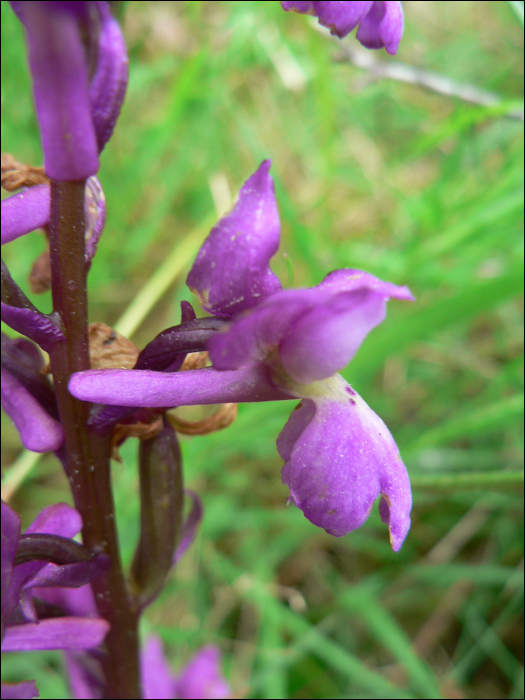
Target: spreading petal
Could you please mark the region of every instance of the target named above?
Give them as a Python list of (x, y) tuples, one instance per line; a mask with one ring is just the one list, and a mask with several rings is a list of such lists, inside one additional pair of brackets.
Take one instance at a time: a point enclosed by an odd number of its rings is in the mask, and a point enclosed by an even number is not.
[(280, 291), (258, 306), (251, 314), (235, 320), (226, 332), (214, 334), (207, 344), (214, 367), (220, 370), (229, 370), (248, 366), (265, 360), (275, 349), (286, 371), (295, 381), (305, 384), (331, 376), (350, 361), (368, 333), (384, 320), (387, 300), (391, 297), (408, 300), (413, 298), (408, 289), (380, 280), (372, 275), (356, 270), (346, 269), (332, 272), (316, 288)]
[(269, 261), (279, 247), (280, 223), (275, 197), (273, 180), (269, 174), (271, 161), (266, 160), (246, 182), (239, 193), (239, 200), (230, 213), (221, 219), (212, 230), (200, 251), (187, 279), (188, 286), (199, 298), (204, 309), (215, 316), (222, 316), (230, 318), (259, 304), (266, 298), (281, 288), (281, 284), (269, 267)]
[(293, 397), (276, 387), (270, 378), (267, 368), (261, 365), (236, 371), (224, 372), (209, 368), (171, 373), (166, 373), (147, 370), (89, 370), (72, 375), (69, 385), (69, 391), (77, 398), (82, 400), (113, 405), (152, 407), (169, 407), (187, 405), (202, 405), (224, 403), (254, 402), (289, 399)]
[(408, 476), (393, 438), (383, 422), (339, 375), (310, 387), (310, 398), (305, 398), (293, 413), (277, 441), (278, 450), (285, 462), (282, 473), (283, 482), (289, 486), (291, 498), (311, 522), (325, 529), (328, 533), (340, 537), (360, 527), (367, 519), (375, 500), (380, 494), (385, 505), (381, 506), (381, 517), (388, 522), (391, 543), (394, 550), (398, 552), (410, 528), (411, 493)]

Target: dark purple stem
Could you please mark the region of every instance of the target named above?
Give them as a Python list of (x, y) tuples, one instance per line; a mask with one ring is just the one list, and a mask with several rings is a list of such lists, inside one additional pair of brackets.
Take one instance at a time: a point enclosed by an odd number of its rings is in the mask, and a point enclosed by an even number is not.
[(73, 372), (86, 370), (90, 368), (87, 327), (87, 301), (84, 229), (84, 196), (85, 182), (51, 182), (51, 213), (49, 231), (52, 278), (53, 309), (60, 315), (67, 342), (57, 343), (50, 352), (51, 363), (60, 417), (65, 432), (68, 472), (75, 504), (83, 519), (82, 537), (84, 545), (92, 552), (106, 552), (111, 558), (111, 566), (106, 573), (96, 578), (92, 583), (99, 613), (112, 625), (105, 641), (104, 671), (106, 676), (107, 698), (141, 698), (138, 657), (137, 615), (132, 609), (121, 564), (115, 521), (115, 512), (110, 480), (110, 436), (98, 434), (87, 428), (89, 404), (77, 400), (68, 392), (68, 381)]

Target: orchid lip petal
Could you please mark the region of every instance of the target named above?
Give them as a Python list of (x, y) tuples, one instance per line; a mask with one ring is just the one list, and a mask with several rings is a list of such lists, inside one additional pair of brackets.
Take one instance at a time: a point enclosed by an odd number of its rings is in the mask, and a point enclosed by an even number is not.
[(339, 375), (318, 384), (292, 414), (277, 442), (278, 450), (285, 461), (282, 474), (283, 482), (289, 486), (292, 499), (310, 521), (323, 528), (330, 534), (339, 537), (360, 527), (368, 518), (374, 501), (381, 495), (383, 503), (380, 507), (381, 518), (388, 523), (393, 550), (398, 551), (407, 535), (410, 524), (411, 495), (408, 476), (392, 436), (383, 422)]
[(187, 405), (201, 405), (223, 403), (253, 402), (290, 399), (292, 396), (274, 385), (265, 366), (259, 365), (238, 370), (227, 372), (218, 371), (213, 368), (167, 373), (144, 370), (89, 370), (73, 374), (70, 380), (69, 389), (74, 396), (82, 400), (113, 405), (151, 407), (169, 407)]

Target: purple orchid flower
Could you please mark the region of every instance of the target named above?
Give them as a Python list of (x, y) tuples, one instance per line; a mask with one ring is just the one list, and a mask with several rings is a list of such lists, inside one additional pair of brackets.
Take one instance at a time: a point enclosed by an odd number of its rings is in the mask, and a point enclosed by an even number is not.
[[(207, 647), (197, 654), (183, 670), (179, 677), (172, 675), (163, 657), (160, 641), (156, 637), (149, 640), (141, 656), (144, 697), (151, 698), (224, 698), (229, 694), (229, 688), (220, 674), (219, 653), (214, 647)], [(73, 696), (80, 699), (97, 700), (107, 695), (104, 685), (100, 650), (96, 648), (84, 649), (64, 648), (67, 673)], [(72, 619), (98, 619), (97, 607), (91, 585), (87, 584), (76, 588), (52, 586), (32, 588), (32, 594), (49, 605), (51, 609), (61, 610)], [(202, 501), (194, 492), (186, 491), (192, 502), (190, 512), (182, 524), (180, 541), (173, 558), (173, 566), (177, 563), (193, 541), (203, 513)], [(7, 540), (9, 547), (5, 550), (6, 556), (12, 560), (15, 554), (16, 536), (14, 532)], [(19, 521), (12, 518), (5, 523), (19, 533)]]
[(77, 511), (67, 504), (59, 503), (44, 509), (24, 534), (20, 536), (20, 518), (7, 504), (2, 501), (2, 557), (1, 564), (2, 600), (2, 651), (21, 651), (41, 649), (84, 649), (98, 646), (103, 640), (110, 626), (106, 621), (98, 617), (57, 616), (57, 611), (41, 605), (33, 596), (36, 587), (73, 587), (82, 586), (103, 572), (110, 565), (106, 554), (92, 555), (83, 547), (72, 539), (81, 529), (82, 521)]
[(302, 399), (278, 439), (277, 447), (285, 462), (281, 476), (290, 489), (290, 497), (311, 522), (340, 537), (364, 524), (377, 497), (381, 495), (380, 517), (389, 527), (392, 548), (398, 552), (410, 527), (411, 492), (408, 476), (394, 441), (386, 426), (337, 372), (349, 362), (370, 330), (385, 320), (387, 299), (413, 300), (410, 291), (357, 270), (340, 270), (330, 273), (320, 285), (310, 289), (284, 290), (269, 268), (269, 260), (278, 247), (279, 223), (272, 178), (269, 174), (270, 161), (265, 161), (243, 186), (236, 207), (216, 225), (203, 245), (188, 278), (188, 286), (198, 295), (205, 310), (230, 321), (223, 331), (213, 334), (207, 344), (214, 367), (188, 372), (165, 373), (146, 370), (92, 370), (75, 374), (70, 381), (70, 392), (79, 399), (113, 405), (155, 407), (294, 399)]
[(13, 9), (25, 27), (36, 108), (45, 158), (46, 173), (51, 179), (66, 181), (82, 180), (96, 173), (99, 167), (99, 153), (111, 135), (123, 101), (127, 83), (127, 56), (124, 41), (118, 24), (111, 14), (107, 1), (39, 2), (31, 0), (26, 2), (11, 2)]
[(367, 48), (372, 49), (385, 48), (389, 54), (395, 54), (403, 33), (403, 11), (401, 2), (393, 1), (291, 1), (281, 1), (282, 8), (286, 11), (293, 11), (304, 14), (310, 14), (318, 17), (319, 23), (329, 29), (333, 35), (343, 38), (359, 25), (356, 37), (361, 44)]
[(213, 646), (207, 646), (198, 651), (183, 668), (177, 676), (172, 673), (164, 657), (161, 640), (155, 636), (151, 636), (147, 642), (144, 650), (141, 655), (141, 671), (143, 691), (143, 695), (146, 700), (161, 698), (173, 698), (179, 700), (198, 698), (202, 700), (228, 698), (231, 693), (230, 687), (222, 675), (220, 667), (220, 650)]

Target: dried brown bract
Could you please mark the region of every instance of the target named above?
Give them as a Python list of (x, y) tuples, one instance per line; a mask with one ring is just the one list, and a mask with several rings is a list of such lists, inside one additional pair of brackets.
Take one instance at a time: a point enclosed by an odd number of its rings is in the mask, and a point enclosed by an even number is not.
[(139, 350), (135, 344), (110, 327), (103, 323), (98, 322), (89, 325), (89, 347), (92, 369), (120, 368), (125, 369), (132, 369), (136, 362), (139, 354)]
[(44, 167), (38, 167), (24, 164), (17, 161), (11, 154), (6, 153), (1, 155), (1, 185), (7, 191), (11, 192), (24, 187), (29, 187), (42, 184), (48, 184), (50, 181), (45, 172)]

